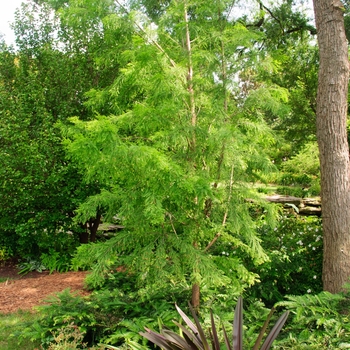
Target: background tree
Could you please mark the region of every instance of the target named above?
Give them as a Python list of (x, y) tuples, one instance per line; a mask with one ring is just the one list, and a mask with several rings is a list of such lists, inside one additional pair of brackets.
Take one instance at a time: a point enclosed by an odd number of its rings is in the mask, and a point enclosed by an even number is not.
[(323, 219), (324, 245), (323, 280), (325, 290), (335, 293), (341, 291), (342, 287), (349, 281), (350, 271), (350, 218), (348, 214), (350, 207), (349, 176), (349, 150), (347, 138), (347, 115), (349, 70), (348, 49), (344, 25), (344, 8), (341, 1), (320, 0), (314, 1), (320, 61), (319, 77), (317, 99), (317, 135), (320, 153), (321, 175), (321, 187)]
[(49, 249), (66, 250), (61, 246), (74, 239), (66, 233), (72, 231), (79, 235), (81, 242), (93, 241), (100, 218), (102, 208), (98, 209), (84, 222), (78, 225), (72, 222), (77, 205), (89, 195), (100, 192), (99, 185), (95, 183), (85, 184), (79, 168), (67, 160), (61, 142), (61, 137), (58, 123), (65, 123), (68, 117), (76, 115), (83, 120), (91, 119), (94, 115), (94, 111), (83, 103), (87, 100), (84, 94), (94, 86), (101, 89), (113, 80), (119, 69), (110, 59), (107, 68), (104, 62), (94, 62), (94, 55), (101, 49), (105, 42), (100, 31), (95, 30), (94, 23), (89, 23), (88, 14), (81, 20), (79, 29), (64, 18), (59, 19), (47, 5), (28, 2), (17, 12), (14, 27), (16, 35), (17, 51), (2, 45), (0, 56), (1, 105), (0, 138), (1, 177), (3, 185), (0, 191), (3, 199), (1, 205), (1, 238), (3, 246), (10, 246), (14, 254), (37, 256)]

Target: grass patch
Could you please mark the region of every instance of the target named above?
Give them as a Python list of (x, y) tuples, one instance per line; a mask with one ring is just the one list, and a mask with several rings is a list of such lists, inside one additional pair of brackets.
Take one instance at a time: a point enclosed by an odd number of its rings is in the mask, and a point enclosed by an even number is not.
[(28, 340), (24, 340), (19, 343), (18, 334), (26, 327), (31, 324), (39, 317), (38, 314), (32, 313), (28, 311), (17, 311), (19, 312), (8, 314), (4, 314), (0, 313), (0, 349), (3, 350), (31, 350), (38, 349), (41, 343), (33, 343)]
[(0, 277), (0, 283), (3, 283), (9, 280), (11, 280), (7, 277)]

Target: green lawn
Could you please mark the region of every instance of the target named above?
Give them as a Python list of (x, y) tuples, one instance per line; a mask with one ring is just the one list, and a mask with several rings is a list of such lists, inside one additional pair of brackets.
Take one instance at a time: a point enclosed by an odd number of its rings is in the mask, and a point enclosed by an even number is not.
[(38, 317), (35, 313), (31, 313), (27, 311), (19, 311), (19, 312), (8, 314), (4, 314), (0, 313), (0, 350), (29, 350), (40, 349), (40, 344), (37, 343), (35, 344), (27, 340), (26, 340), (19, 344), (18, 332), (30, 324)]

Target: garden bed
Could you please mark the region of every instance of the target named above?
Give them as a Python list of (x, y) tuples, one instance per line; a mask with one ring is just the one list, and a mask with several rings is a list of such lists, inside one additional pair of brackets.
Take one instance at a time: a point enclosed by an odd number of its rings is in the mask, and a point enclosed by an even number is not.
[(81, 295), (87, 295), (88, 293), (84, 288), (84, 282), (87, 272), (81, 271), (77, 272), (55, 273), (49, 274), (48, 270), (41, 273), (34, 271), (22, 276), (18, 275), (18, 271), (16, 266), (0, 266), (0, 313), (10, 313), (21, 309), (24, 310), (32, 310), (34, 306), (41, 304), (48, 296), (64, 290), (68, 288), (73, 292), (77, 292)]

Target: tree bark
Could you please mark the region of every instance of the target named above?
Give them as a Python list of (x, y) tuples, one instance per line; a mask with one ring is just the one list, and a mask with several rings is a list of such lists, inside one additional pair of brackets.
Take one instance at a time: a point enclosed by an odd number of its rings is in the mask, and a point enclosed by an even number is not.
[(96, 240), (96, 235), (101, 219), (101, 215), (102, 214), (98, 213), (95, 218), (91, 218), (89, 221), (90, 238), (89, 241), (91, 242), (95, 242)]
[(192, 306), (198, 315), (199, 312), (200, 302), (200, 287), (198, 283), (194, 283), (192, 287), (192, 295), (191, 302)]
[(80, 225), (82, 229), (82, 230), (79, 234), (79, 242), (82, 244), (87, 244), (89, 241), (89, 234), (87, 226), (87, 223)]
[(324, 239), (323, 278), (323, 289), (333, 293), (341, 291), (344, 284), (349, 281), (350, 271), (350, 228), (349, 153), (346, 124), (347, 120), (347, 105), (349, 70), (348, 50), (344, 27), (343, 6), (340, 0), (313, 0), (314, 7), (320, 58), (316, 116), (317, 136), (320, 154), (322, 213)]

